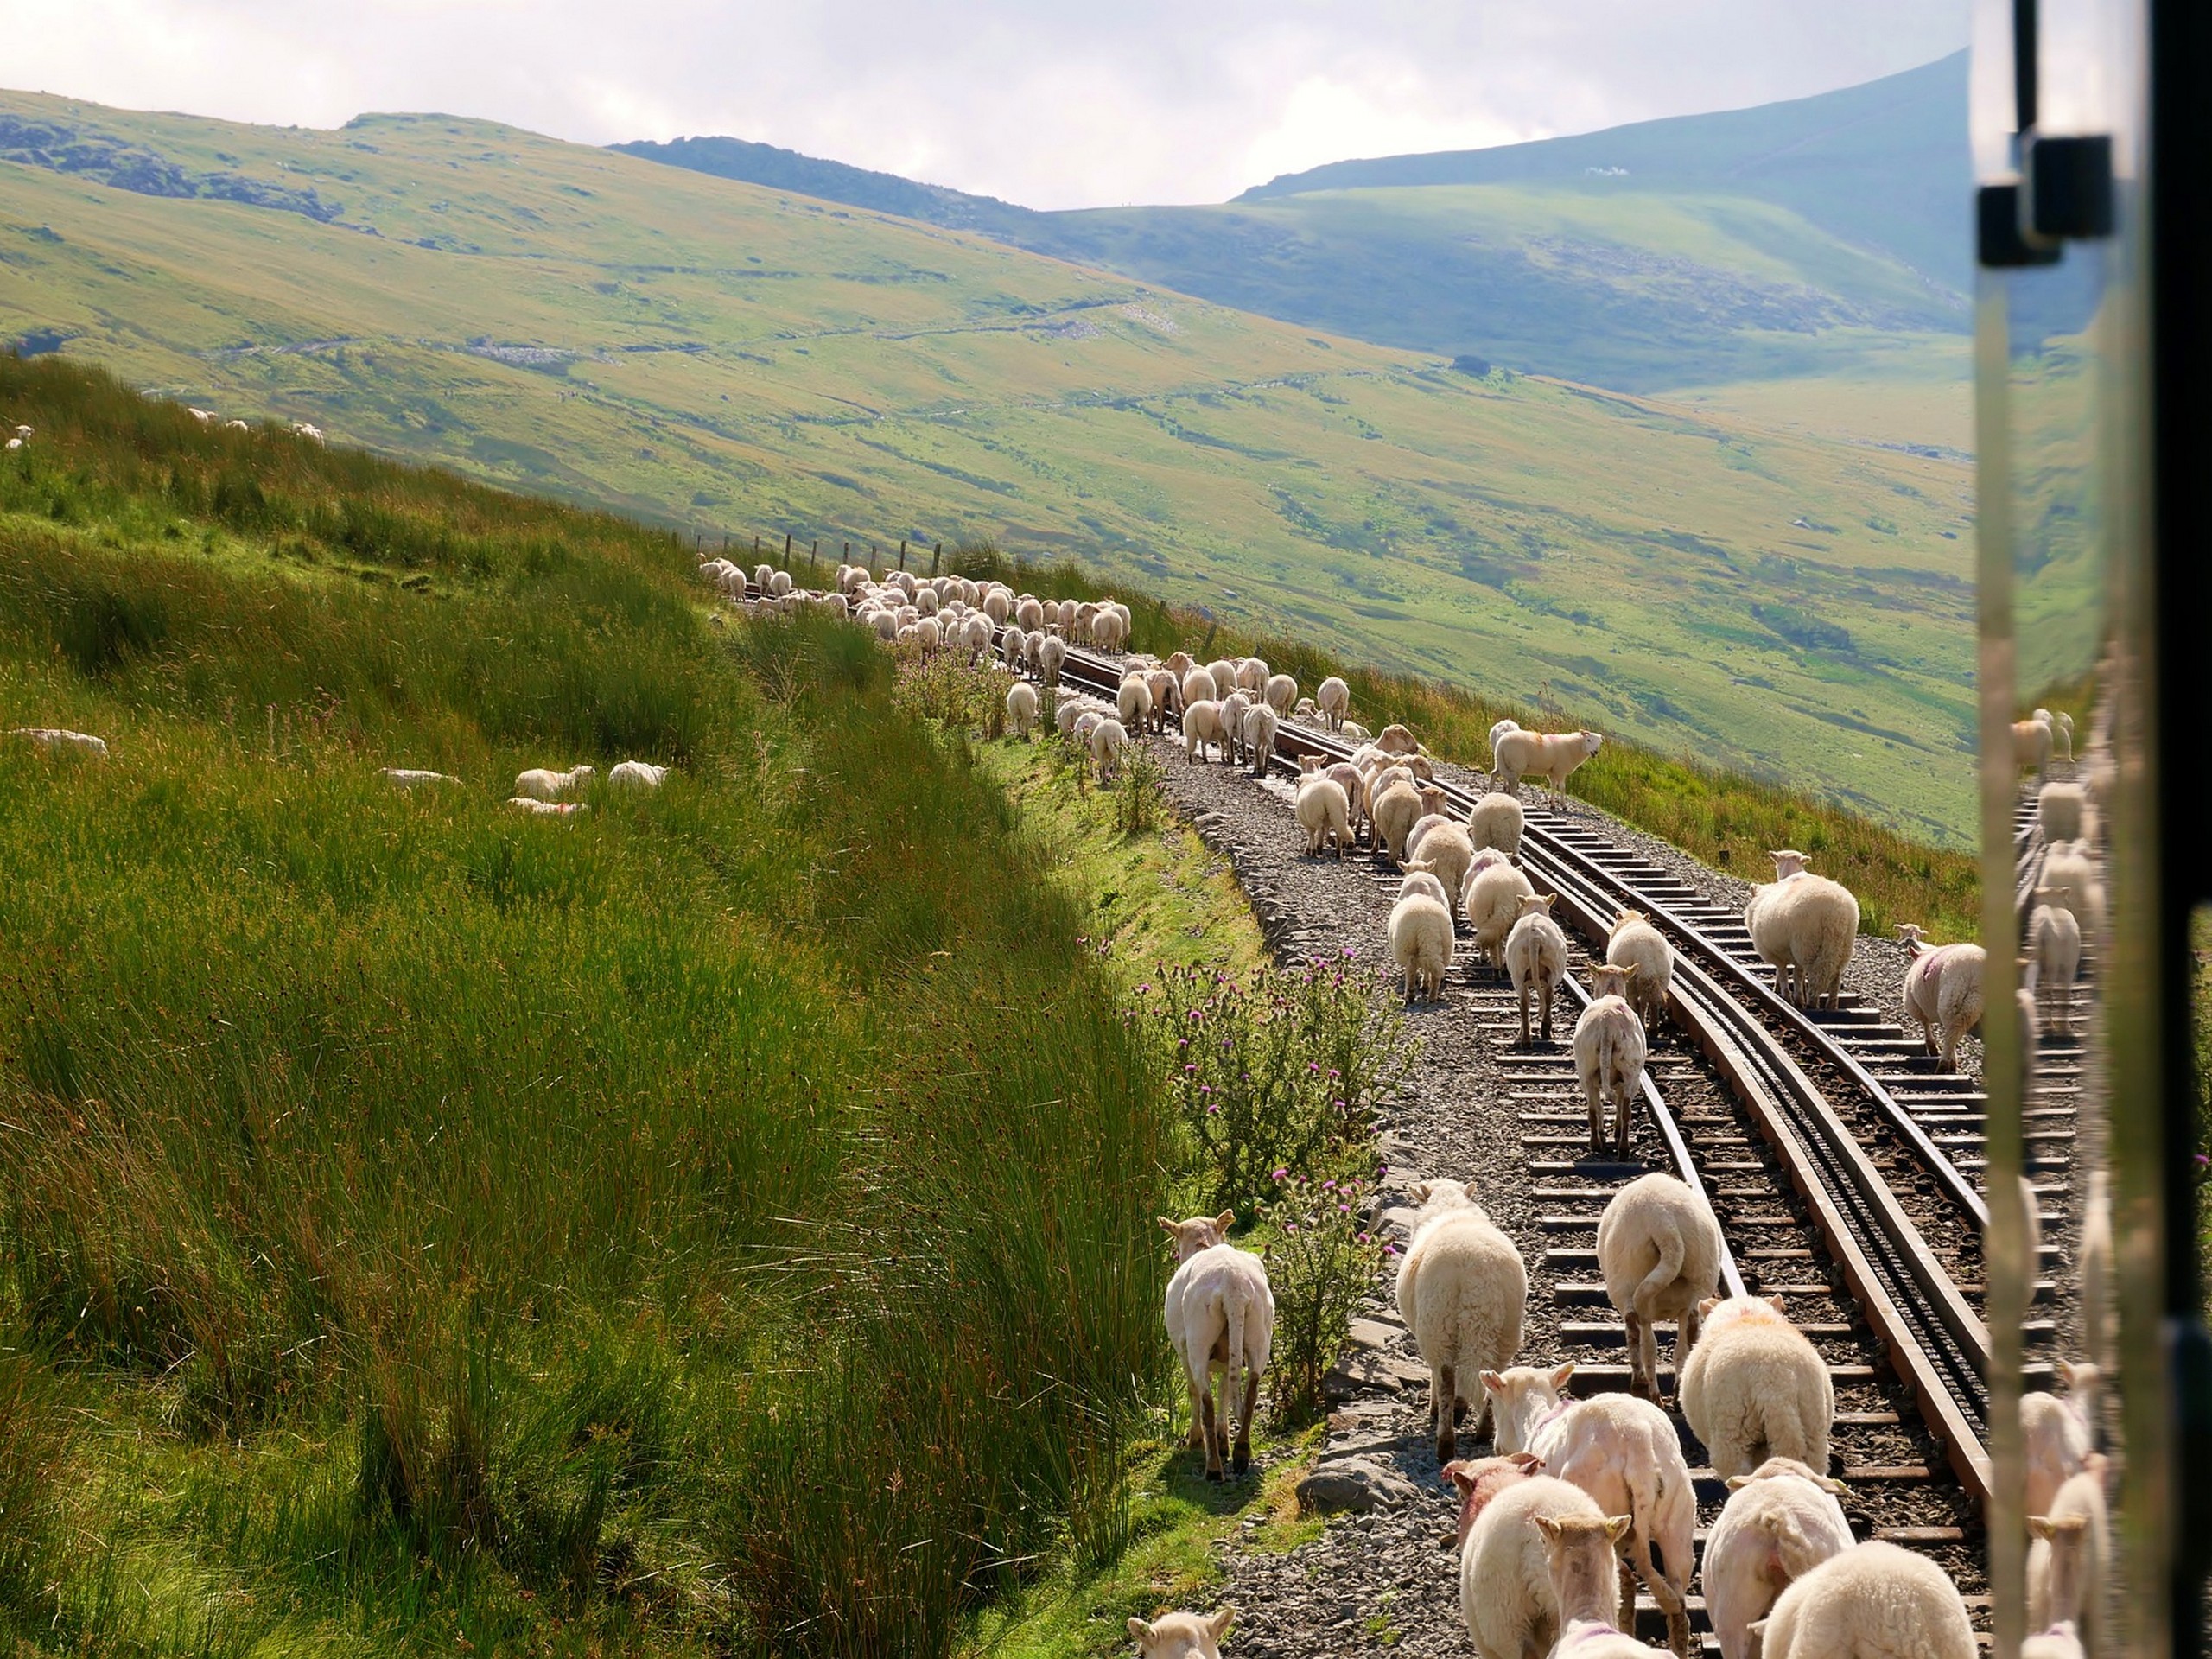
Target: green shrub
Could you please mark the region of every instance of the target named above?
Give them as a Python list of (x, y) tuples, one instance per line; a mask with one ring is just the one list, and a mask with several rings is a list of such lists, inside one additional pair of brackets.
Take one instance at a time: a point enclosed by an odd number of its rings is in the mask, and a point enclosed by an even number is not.
[(1269, 1370), (1274, 1409), (1283, 1421), (1294, 1427), (1314, 1421), (1325, 1408), (1324, 1380), (1348, 1341), (1351, 1322), (1362, 1300), (1375, 1287), (1389, 1249), (1369, 1232), (1361, 1212), (1369, 1195), (1366, 1184), (1354, 1178), (1317, 1178), (1280, 1167), (1272, 1173), (1273, 1195), (1262, 1210), (1268, 1238), (1267, 1255), (1276, 1315)]

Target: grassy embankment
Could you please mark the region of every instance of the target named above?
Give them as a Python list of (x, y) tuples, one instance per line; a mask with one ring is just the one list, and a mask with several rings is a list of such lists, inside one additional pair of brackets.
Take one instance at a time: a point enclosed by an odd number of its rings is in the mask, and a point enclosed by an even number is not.
[[(0, 726), (58, 724), (102, 733), (113, 758), (81, 763), (0, 744), (0, 1629), (38, 1649), (241, 1653), (267, 1643), (400, 1651), (940, 1650), (976, 1601), (1064, 1541), (1103, 1560), (1127, 1537), (1124, 1451), (1162, 1383), (1156, 1233), (1167, 1126), (1107, 976), (1077, 944), (1091, 931), (995, 785), (946, 755), (893, 706), (881, 653), (841, 628), (709, 629), (681, 543), (664, 535), (269, 434), (226, 434), (79, 371), (0, 359), (0, 411), (38, 434), (0, 466)], [(520, 820), (500, 804), (518, 766), (631, 756), (674, 763), (668, 787), (556, 823)], [(431, 766), (467, 780), (408, 796), (375, 777), (384, 764)]]
[[(1815, 868), (1848, 886), (1861, 899), (1863, 931), (1886, 938), (1896, 921), (1919, 921), (1941, 939), (1972, 938), (1979, 928), (1979, 876), (1973, 855), (1925, 845), (1814, 796), (1682, 761), (1613, 738), (1569, 780), (1571, 792), (1719, 868), (1753, 881), (1772, 879), (1767, 849), (1790, 846), (1813, 854)], [(1505, 715), (1548, 730), (1565, 724), (1556, 713), (1490, 699), (1465, 690), (1353, 664), (1310, 645), (1222, 626), (1173, 606), (1135, 597), (1073, 564), (1020, 564), (987, 549), (963, 549), (949, 556), (951, 564), (995, 572), (1028, 590), (1049, 596), (1096, 596), (1110, 590), (1133, 607), (1133, 649), (1164, 655), (1179, 648), (1205, 656), (1254, 653), (1297, 678), (1305, 695), (1331, 674), (1344, 676), (1352, 687), (1354, 716), (1373, 730), (1392, 721), (1405, 722), (1440, 756), (1473, 766), (1487, 765), (1489, 728)]]

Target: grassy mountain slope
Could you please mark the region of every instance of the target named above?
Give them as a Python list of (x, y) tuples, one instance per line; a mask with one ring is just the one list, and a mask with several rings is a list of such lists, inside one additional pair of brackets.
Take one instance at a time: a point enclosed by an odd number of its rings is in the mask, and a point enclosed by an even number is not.
[(1401, 347), (1462, 354), (1631, 391), (1850, 371), (1921, 334), (1956, 335), (1967, 327), (1967, 252), (1965, 54), (1904, 73), (1818, 97), (1489, 149), (1342, 162), (1274, 180), (1224, 205), (1043, 213), (732, 139), (699, 138), (620, 147), (641, 156), (964, 228), (1255, 312)]
[[(0, 734), (0, 1640), (24, 1652), (941, 1653), (1006, 1567), (1112, 1513), (1126, 1433), (1164, 1382), (1155, 1230), (1173, 1121), (1093, 950), (1094, 912), (1053, 881), (1058, 851), (1021, 835), (1004, 793), (894, 702), (885, 654), (842, 626), (710, 628), (676, 537), (273, 434), (229, 434), (61, 365), (0, 359), (0, 397), (37, 441), (0, 459), (0, 721), (99, 732), (111, 758), (80, 762)], [(529, 821), (503, 804), (519, 766), (643, 755), (678, 767), (650, 797), (594, 791), (580, 819)], [(403, 793), (375, 775), (386, 764), (437, 766), (460, 780)]]
[[(337, 439), (703, 529), (883, 544), (987, 533), (1015, 548), (1075, 553), (1169, 599), (1296, 631), (1388, 666), (1473, 684), (1631, 736), (1821, 791), (1941, 838), (1970, 824), (1971, 639), (1963, 467), (1520, 377), (1457, 374), (1427, 359), (1289, 327), (968, 237), (477, 123), (440, 118), (365, 118), (337, 132), (264, 130), (8, 96), (18, 162), (0, 163), (0, 334), (111, 362), (141, 385), (232, 412), (315, 419)], [(20, 142), (29, 125), (67, 133), (41, 149)]]

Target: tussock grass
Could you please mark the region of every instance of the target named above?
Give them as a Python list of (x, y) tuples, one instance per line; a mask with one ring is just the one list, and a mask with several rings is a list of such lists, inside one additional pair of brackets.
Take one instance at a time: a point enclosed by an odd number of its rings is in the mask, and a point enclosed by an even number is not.
[[(690, 552), (674, 537), (264, 433), (213, 433), (99, 376), (0, 358), (0, 399), (39, 435), (0, 471), (0, 725), (68, 724), (106, 736), (114, 758), (89, 765), (0, 742), (0, 1502), (21, 1478), (55, 1494), (56, 1525), (11, 1508), (0, 1535), (0, 1628), (38, 1644), (157, 1653), (335, 1639), (450, 1651), (670, 1645), (846, 1654), (940, 1652), (964, 1613), (1064, 1537), (1106, 1554), (1128, 1527), (1121, 1447), (1161, 1381), (1156, 1206), (1171, 1122), (1069, 902), (995, 785), (935, 746), (892, 701), (888, 664), (857, 631), (813, 622), (712, 631), (695, 607)], [(648, 798), (594, 791), (582, 819), (521, 821), (499, 804), (519, 766), (635, 755), (683, 768)], [(437, 766), (465, 782), (402, 795), (374, 776), (387, 763)], [(88, 1427), (61, 1443), (48, 1429), (52, 1396)]]

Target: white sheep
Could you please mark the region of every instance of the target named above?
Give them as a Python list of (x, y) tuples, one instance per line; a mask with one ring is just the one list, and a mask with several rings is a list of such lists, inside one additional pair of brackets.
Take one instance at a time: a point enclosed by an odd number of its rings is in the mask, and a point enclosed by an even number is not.
[(2037, 813), (2041, 836), (2047, 842), (2069, 842), (2082, 837), (2086, 795), (2080, 784), (2055, 782), (2044, 785), (2038, 792)]
[(1708, 1533), (1700, 1572), (1700, 1586), (1723, 1659), (1748, 1659), (1750, 1624), (1764, 1618), (1784, 1588), (1814, 1567), (1853, 1547), (1853, 1534), (1835, 1495), (1844, 1490), (1840, 1484), (1804, 1464), (1777, 1456), (1750, 1473), (1727, 1478), (1730, 1497)]
[(1001, 633), (1000, 640), (1000, 658), (1010, 671), (1018, 671), (1023, 667), (1027, 635), (1018, 627), (1008, 626)]
[[(1576, 1659), (1647, 1659), (1651, 1650), (1616, 1626), (1614, 1608), (1618, 1546), (1633, 1534), (1633, 1518), (1624, 1516), (1592, 1520), (1586, 1517), (1540, 1518), (1535, 1522), (1544, 1541), (1548, 1570), (1559, 1610), (1560, 1634), (1554, 1653)], [(1621, 1623), (1633, 1624), (1634, 1600), (1623, 1601), (1618, 1616)]]
[(1127, 728), (1141, 731), (1152, 717), (1154, 708), (1152, 688), (1144, 675), (1140, 671), (1126, 675), (1116, 690), (1117, 715)]
[(1263, 699), (1265, 688), (1271, 675), (1269, 665), (1262, 659), (1249, 656), (1236, 662), (1236, 682), (1237, 688), (1249, 693), (1255, 699)]
[(1025, 681), (1018, 681), (1008, 689), (1005, 702), (1007, 718), (1016, 736), (1025, 741), (1030, 740), (1039, 713), (1040, 701), (1036, 688)]
[(1859, 918), (1859, 902), (1843, 886), (1806, 871), (1806, 855), (1791, 849), (1772, 852), (1778, 876), (1775, 883), (1756, 887), (1744, 912), (1747, 928), (1759, 957), (1775, 969), (1775, 990), (1802, 1006), (1834, 1008), (1855, 942)]
[(1419, 753), (1421, 747), (1417, 739), (1409, 728), (1402, 724), (1394, 722), (1385, 727), (1375, 740), (1376, 746), (1389, 754), (1409, 758)]
[(1912, 955), (1901, 984), (1900, 1002), (1904, 1022), (1919, 1024), (1927, 1053), (1939, 1056), (1945, 1071), (1956, 1071), (1956, 1048), (1961, 1039), (1979, 1024), (1983, 1015), (1986, 954), (1979, 944), (1927, 945), (1917, 925), (1900, 923), (1897, 931)]
[(1128, 731), (1120, 720), (1105, 716), (1090, 730), (1089, 741), (1090, 753), (1100, 782), (1105, 784), (1119, 773), (1128, 740)]
[(1455, 1457), (1457, 1414), (1464, 1405), (1477, 1408), (1473, 1434), (1484, 1433), (1490, 1415), (1487, 1396), (1478, 1385), (1481, 1373), (1510, 1366), (1520, 1350), (1528, 1284), (1525, 1265), (1511, 1241), (1496, 1227), (1477, 1202), (1473, 1185), (1446, 1180), (1425, 1185), (1416, 1193), (1421, 1204), (1406, 1252), (1400, 1261), (1395, 1286), (1396, 1306), (1432, 1376), (1432, 1427), (1440, 1465)]
[(1547, 734), (1518, 729), (1497, 734), (1494, 750), (1494, 781), (1498, 790), (1515, 794), (1523, 778), (1542, 778), (1554, 791), (1564, 791), (1568, 776), (1599, 752), (1604, 739), (1598, 734), (1586, 730), (1566, 734)]
[(772, 573), (766, 589), (770, 596), (781, 599), (789, 596), (794, 590), (793, 579), (787, 571), (778, 570)]
[(1174, 672), (1160, 668), (1154, 668), (1145, 671), (1146, 683), (1152, 699), (1152, 730), (1164, 734), (1167, 719), (1172, 715), (1179, 719), (1182, 704), (1180, 683)]
[(1220, 704), (1209, 699), (1187, 702), (1184, 709), (1182, 728), (1185, 744), (1186, 760), (1211, 763), (1211, 759), (1205, 752), (1210, 743), (1220, 751), (1223, 760), (1227, 760), (1227, 747), (1223, 732)]
[(95, 735), (63, 728), (12, 728), (9, 735), (22, 739), (49, 753), (71, 753), (92, 759), (106, 759), (110, 752), (105, 741)]
[(663, 784), (669, 770), (666, 766), (638, 760), (625, 760), (615, 765), (608, 773), (609, 785), (618, 787), (657, 790)]
[(1057, 635), (1046, 634), (1039, 648), (1039, 667), (1043, 682), (1049, 686), (1057, 686), (1060, 679), (1068, 648), (1065, 641)]
[(1224, 1608), (1209, 1616), (1184, 1612), (1169, 1613), (1153, 1623), (1131, 1616), (1126, 1627), (1137, 1643), (1140, 1659), (1220, 1659), (1219, 1642), (1230, 1628), (1236, 1613), (1235, 1608)]
[(1245, 748), (1243, 735), (1245, 714), (1253, 707), (1253, 701), (1249, 695), (1240, 690), (1222, 701), (1220, 707), (1220, 721), (1230, 760), (1235, 761), (1244, 757)]
[(1101, 651), (1119, 654), (1126, 644), (1129, 630), (1129, 622), (1126, 613), (1116, 606), (1110, 604), (1101, 608), (1092, 620), (1091, 633), (1094, 643)]
[(1205, 671), (1214, 684), (1213, 696), (1216, 701), (1224, 701), (1238, 689), (1236, 664), (1229, 659), (1217, 659), (1205, 666)]
[(380, 769), (379, 775), (396, 787), (410, 790), (425, 785), (442, 782), (459, 782), (459, 779), (435, 771), (417, 768), (387, 767)]
[(587, 812), (589, 808), (580, 803), (550, 801), (518, 795), (509, 799), (507, 805), (530, 816), (543, 817), (565, 817)]
[(2053, 717), (2053, 732), (2054, 751), (2057, 759), (2071, 763), (2075, 758), (2073, 747), (2074, 721), (2070, 713), (2060, 710)]
[[(1193, 1439), (1204, 1440), (1208, 1480), (1220, 1482), (1230, 1471), (1242, 1477), (1249, 1469), (1251, 1430), (1262, 1379), (1270, 1359), (1274, 1306), (1264, 1265), (1259, 1257), (1221, 1240), (1183, 1255), (1192, 1238), (1191, 1223), (1177, 1224), (1162, 1217), (1160, 1224), (1176, 1239), (1179, 1264), (1167, 1287), (1163, 1313), (1172, 1344), (1184, 1366), (1194, 1407)], [(1217, 1240), (1234, 1217), (1227, 1213), (1211, 1222)], [(1213, 1376), (1222, 1372), (1222, 1396), (1217, 1408)], [(1236, 1417), (1234, 1450), (1230, 1448), (1230, 1421)], [(1244, 1382), (1238, 1401), (1240, 1371)]]
[(515, 796), (546, 802), (556, 801), (579, 790), (597, 774), (595, 767), (585, 763), (562, 772), (542, 768), (527, 770), (518, 775), (515, 783)]
[(1400, 779), (1378, 791), (1374, 797), (1370, 814), (1377, 841), (1388, 848), (1394, 861), (1403, 866), (1406, 842), (1411, 830), (1422, 814), (1422, 800), (1417, 787), (1408, 779)]
[[(2076, 1366), (2061, 1359), (2056, 1364), (2061, 1379), (2076, 1390), (2075, 1397), (2063, 1398), (2047, 1392), (2031, 1391), (2021, 1395), (2020, 1410), (2025, 1473), (2024, 1512), (2031, 1515), (2048, 1514), (2061, 1487), (2082, 1472), (2094, 1446), (2089, 1416), (2080, 1402), (2093, 1397), (2098, 1379), (2094, 1366)], [(2077, 1378), (2088, 1385), (2086, 1389), (2076, 1389)]]
[(318, 445), (325, 443), (326, 435), (322, 429), (310, 423), (302, 421), (295, 423), (290, 429), (296, 435)]
[(2088, 1175), (2077, 1263), (2084, 1350), (2089, 1360), (2102, 1369), (2110, 1368), (2114, 1357), (2112, 1346), (2116, 1332), (2113, 1269), (2113, 1245), (2108, 1178), (2103, 1167), (2093, 1167)]
[(1700, 1334), (1680, 1371), (1679, 1390), (1681, 1414), (1709, 1452), (1713, 1469), (1723, 1479), (1748, 1475), (1774, 1457), (1789, 1459), (1825, 1472), (1834, 1412), (1834, 1390), (1827, 1366), (1814, 1346), (1785, 1315), (1779, 1300), (1745, 1295), (1708, 1300), (1700, 1306)]
[(1484, 1371), (1479, 1379), (1491, 1414), (1494, 1451), (1500, 1456), (1529, 1452), (1538, 1428), (1560, 1408), (1563, 1395), (1576, 1367), (1573, 1362), (1566, 1362), (1548, 1370), (1517, 1365), (1502, 1372)]
[(2054, 888), (2064, 888), (2068, 893), (2068, 906), (2073, 912), (2085, 938), (2093, 942), (2102, 935), (2105, 912), (2105, 889), (2088, 842), (2077, 841), (2053, 845), (2046, 853), (2040, 876), (2041, 884)]
[(1495, 848), (1503, 852), (1510, 860), (1517, 858), (1525, 827), (1525, 812), (1515, 796), (1494, 791), (1478, 798), (1470, 810), (1467, 826), (1475, 848)]
[(2062, 1035), (2073, 1034), (2073, 988), (2078, 977), (2082, 944), (2081, 925), (2068, 904), (2071, 897), (2071, 887), (2050, 886), (2047, 880), (2035, 890), (2036, 903), (2028, 922), (2029, 966), (2023, 982), (2039, 1007), (2046, 987), (2050, 990), (2056, 1016), (2053, 1028)]
[(1294, 677), (1287, 674), (1277, 673), (1269, 676), (1265, 683), (1262, 694), (1265, 701), (1276, 713), (1279, 718), (1288, 718), (1292, 709), (1298, 700), (1298, 686)]
[(1389, 914), (1386, 934), (1392, 963), (1403, 977), (1405, 1001), (1440, 999), (1454, 954), (1454, 933), (1451, 912), (1442, 902), (1418, 895), (1399, 899)]
[(1464, 828), (1446, 819), (1439, 819), (1431, 831), (1421, 836), (1417, 846), (1410, 834), (1408, 842), (1408, 857), (1403, 868), (1408, 870), (1425, 871), (1437, 875), (1447, 890), (1448, 901), (1455, 912), (1465, 893), (1467, 878), (1475, 859), (1475, 850)]
[(2011, 728), (2016, 767), (2031, 767), (2039, 776), (2048, 769), (2052, 753), (2054, 741), (2051, 721), (2047, 716), (2013, 722)]
[(1014, 610), (1014, 619), (1025, 632), (1033, 633), (1041, 631), (1046, 624), (1041, 601), (1033, 596), (1023, 595), (1018, 600)]
[(1350, 688), (1342, 677), (1332, 676), (1323, 680), (1316, 689), (1314, 701), (1322, 715), (1332, 730), (1341, 730), (1349, 714)]
[(1502, 947), (1505, 967), (1516, 993), (1519, 1010), (1522, 1047), (1531, 1046), (1531, 1001), (1538, 1001), (1541, 1008), (1541, 1035), (1548, 1042), (1554, 1039), (1554, 996), (1567, 972), (1567, 947), (1564, 932), (1548, 913), (1556, 894), (1539, 896), (1530, 893), (1520, 897), (1517, 917)]
[(1559, 1606), (1538, 1519), (1605, 1521), (1605, 1514), (1586, 1492), (1567, 1482), (1540, 1474), (1509, 1484), (1484, 1506), (1462, 1546), (1459, 1566), (1460, 1607), (1464, 1624), (1481, 1659), (1529, 1659), (1549, 1653), (1560, 1630)]
[(248, 432), (251, 429), (248, 423), (242, 419), (233, 418), (225, 423), (225, 429), (238, 432)]
[(216, 411), (195, 406), (188, 406), (188, 413), (200, 424), (205, 426), (217, 420)]
[(914, 625), (915, 638), (925, 654), (933, 653), (944, 644), (943, 626), (935, 615), (924, 614)]
[(1372, 735), (1366, 728), (1357, 722), (1345, 719), (1337, 729), (1348, 740), (1357, 741), (1367, 741)]
[(1970, 1620), (1957, 1589), (1941, 1567), (1922, 1555), (1880, 1540), (1859, 1544), (1817, 1565), (1783, 1590), (1768, 1617), (1750, 1628), (1763, 1639), (1764, 1659), (1978, 1659), (1979, 1650)]
[(1669, 1317), (1679, 1321), (1675, 1353), (1676, 1376), (1697, 1340), (1700, 1305), (1717, 1293), (1721, 1246), (1720, 1230), (1710, 1208), (1690, 1187), (1672, 1176), (1655, 1172), (1632, 1181), (1614, 1195), (1601, 1215), (1597, 1240), (1600, 1269), (1611, 1304), (1624, 1316), (1632, 1394), (1656, 1400), (1662, 1397), (1657, 1383), (1656, 1323)]
[(1618, 911), (1608, 934), (1605, 960), (1608, 964), (1632, 969), (1625, 995), (1644, 1025), (1647, 1035), (1667, 1018), (1675, 957), (1671, 944), (1643, 912), (1625, 908)]
[(1242, 735), (1244, 748), (1255, 778), (1264, 777), (1274, 752), (1278, 726), (1278, 716), (1275, 710), (1263, 702), (1248, 708), (1243, 717)]
[(1633, 1522), (1619, 1554), (1644, 1584), (1667, 1619), (1669, 1646), (1679, 1657), (1688, 1655), (1689, 1635), (1687, 1602), (1693, 1565), (1697, 1502), (1678, 1432), (1668, 1414), (1646, 1399), (1608, 1393), (1573, 1402), (1537, 1425), (1529, 1446), (1548, 1473), (1582, 1488), (1607, 1516), (1628, 1516)]
[(1090, 753), (1091, 737), (1106, 717), (1103, 710), (1094, 707), (1083, 707), (1076, 717), (1070, 734), (1073, 739), (1081, 758), (1087, 762)]
[(1503, 944), (1521, 913), (1521, 900), (1535, 892), (1526, 875), (1510, 864), (1497, 864), (1472, 871), (1464, 890), (1464, 912), (1473, 931), (1476, 953), (1491, 967), (1502, 966)]
[(1516, 719), (1507, 717), (1495, 722), (1488, 734), (1488, 740), (1493, 772), (1497, 767), (1497, 747), (1500, 740), (1505, 734), (1522, 729)]
[(1318, 774), (1307, 774), (1300, 779), (1294, 803), (1294, 817), (1306, 834), (1308, 855), (1317, 855), (1332, 841), (1339, 859), (1351, 841), (1349, 808), (1341, 786), (1332, 779)]
[[(1586, 1097), (1592, 1154), (1602, 1154), (1604, 1109), (1610, 1102), (1613, 1114), (1613, 1144), (1615, 1157), (1624, 1161), (1628, 1156), (1637, 1090), (1648, 1056), (1648, 1042), (1643, 1025), (1624, 994), (1636, 969), (1607, 963), (1592, 970), (1592, 998), (1578, 1017), (1572, 1041), (1578, 1078)], [(1509, 939), (1509, 966), (1512, 946)]]
[(1215, 682), (1209, 671), (1202, 667), (1193, 667), (1185, 671), (1181, 679), (1181, 703), (1186, 709), (1191, 703), (1201, 701), (1218, 702)]
[(2056, 1494), (2048, 1514), (2031, 1514), (2027, 1524), (2031, 1540), (2026, 1564), (2028, 1627), (2039, 1632), (2062, 1623), (2074, 1624), (2092, 1649), (2096, 1646), (2107, 1563), (2110, 1556), (2109, 1525), (2104, 1485), (2106, 1459), (2092, 1452), (2082, 1471), (2069, 1479)]
[(1401, 899), (1418, 893), (1435, 899), (1440, 903), (1447, 902), (1441, 882), (1433, 875), (1426, 872), (1413, 872), (1403, 875), (1397, 897)]

